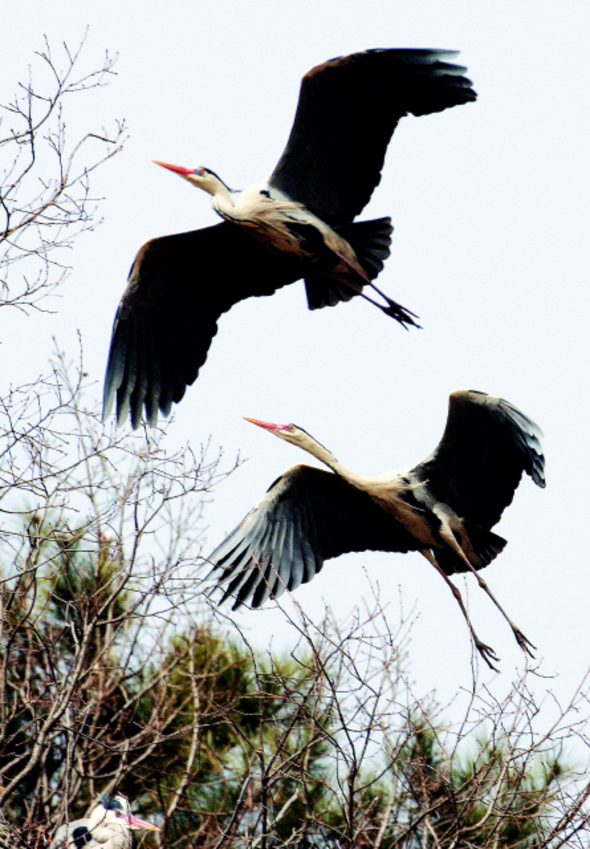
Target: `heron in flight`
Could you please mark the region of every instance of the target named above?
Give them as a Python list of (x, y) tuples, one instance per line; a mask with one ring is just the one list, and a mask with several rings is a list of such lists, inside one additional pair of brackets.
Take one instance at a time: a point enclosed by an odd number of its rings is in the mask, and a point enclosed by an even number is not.
[(214, 566), (207, 577), (216, 579), (222, 601), (233, 599), (233, 610), (248, 602), (254, 608), (312, 579), (322, 569), (324, 560), (354, 551), (420, 552), (445, 580), (461, 609), (477, 649), (491, 669), (498, 660), (493, 649), (481, 641), (476, 634), (458, 588), (448, 578), (452, 574), (471, 571), (508, 622), (521, 649), (530, 654), (533, 645), (507, 615), (479, 573), (502, 551), (507, 541), (491, 530), (511, 502), (524, 471), (541, 487), (545, 486), (544, 459), (539, 440), (541, 433), (536, 424), (506, 400), (480, 392), (462, 390), (451, 393), (446, 427), (438, 446), (425, 460), (409, 468), (370, 477), (347, 470), (329, 451), (302, 428), (292, 424), (282, 425), (247, 419), (288, 442), (298, 446), (326, 465), (330, 471), (299, 463), (286, 471), (272, 486), (237, 527), (207, 559)]
[(129, 801), (122, 795), (111, 797), (98, 794), (99, 804), (92, 810), (90, 817), (77, 820), (63, 825), (58, 830), (48, 849), (129, 849), (132, 845), (132, 830), (141, 829), (160, 831), (158, 827), (131, 814)]
[(221, 315), (242, 299), (271, 294), (282, 287), (304, 277), (309, 309), (316, 309), (363, 296), (403, 325), (415, 325), (415, 316), (378, 290), (373, 282), (388, 256), (392, 229), (390, 218), (354, 223), (378, 184), (388, 143), (400, 119), (409, 113), (419, 117), (477, 99), (463, 68), (448, 61), (457, 51), (418, 49), (376, 49), (337, 58), (311, 69), (303, 78), (294, 122), (285, 149), (269, 178), (240, 193), (232, 192), (219, 176), (206, 167), (189, 168), (158, 162), (211, 195), (214, 209), (225, 221), (209, 228), (152, 239), (142, 246), (134, 262), (115, 319), (105, 379), (102, 419), (107, 418), (116, 402), (118, 424), (130, 415), (133, 428), (140, 424), (143, 412), (151, 425), (183, 398), (187, 386), (193, 383), (205, 361)]

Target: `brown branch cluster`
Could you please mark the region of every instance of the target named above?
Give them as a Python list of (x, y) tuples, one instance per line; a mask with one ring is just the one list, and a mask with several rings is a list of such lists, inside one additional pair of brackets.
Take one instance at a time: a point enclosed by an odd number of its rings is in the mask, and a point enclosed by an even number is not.
[[(60, 358), (51, 376), (14, 391), (0, 403), (0, 432), (4, 448), (0, 462), (0, 512), (2, 519), (0, 574), (0, 768), (19, 820), (48, 834), (63, 816), (94, 798), (97, 788), (118, 787), (124, 774), (133, 774), (163, 739), (180, 735), (176, 724), (185, 706), (172, 710), (170, 677), (202, 642), (198, 628), (177, 644), (162, 635), (174, 632), (187, 604), (195, 596), (194, 565), (199, 549), (200, 496), (210, 488), (217, 473), (217, 461), (194, 455), (188, 448), (171, 457), (161, 447), (160, 438), (130, 437), (108, 432), (79, 405), (84, 391), (81, 364), (73, 382)], [(137, 721), (138, 704), (144, 714)]]

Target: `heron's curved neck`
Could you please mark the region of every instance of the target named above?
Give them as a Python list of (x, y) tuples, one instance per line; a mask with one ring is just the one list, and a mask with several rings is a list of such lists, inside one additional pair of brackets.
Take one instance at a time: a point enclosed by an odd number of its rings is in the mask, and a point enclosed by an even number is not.
[(226, 185), (219, 181), (211, 193), (213, 195), (212, 204), (216, 212), (223, 217), (231, 215), (235, 205), (231, 192)]
[(318, 442), (314, 440), (302, 446), (306, 451), (319, 460), (348, 482), (355, 486), (363, 486), (366, 478), (351, 471), (342, 465), (331, 452)]

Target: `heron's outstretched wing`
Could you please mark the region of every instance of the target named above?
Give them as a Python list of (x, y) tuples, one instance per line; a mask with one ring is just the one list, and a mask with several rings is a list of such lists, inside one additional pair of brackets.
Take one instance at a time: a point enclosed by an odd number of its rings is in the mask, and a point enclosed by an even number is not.
[(214, 567), (207, 577), (215, 578), (223, 593), (220, 602), (230, 598), (234, 600), (233, 609), (247, 602), (257, 608), (272, 595), (278, 598), (286, 589), (293, 590), (312, 579), (321, 569), (325, 560), (350, 551), (376, 550), (405, 552), (419, 548), (419, 544), (405, 528), (383, 510), (365, 493), (353, 487), (335, 473), (301, 464), (291, 468), (275, 482), (240, 524), (207, 559)]
[(303, 77), (295, 120), (285, 149), (269, 180), (269, 184), (305, 206), (327, 223), (336, 224), (352, 221), (366, 205), (379, 181), (387, 146), (398, 121), (410, 112), (418, 117), (477, 99), (470, 82), (463, 74), (466, 69), (445, 61), (457, 55), (457, 51), (418, 49), (368, 50), (334, 59), (312, 69)]
[(239, 301), (252, 296), (270, 295), (279, 288), (298, 279), (304, 273), (297, 263), (271, 253), (232, 223), (224, 222), (212, 227), (153, 239), (141, 248), (133, 264), (115, 319), (105, 379), (103, 411), (103, 420), (108, 416), (116, 397), (118, 423), (122, 423), (130, 413), (133, 428), (140, 424), (143, 407), (149, 424), (155, 424), (159, 409), (165, 416), (184, 395), (187, 386), (194, 382), (206, 358), (221, 315)]
[(541, 432), (535, 423), (506, 400), (480, 392), (460, 390), (451, 394), (447, 423), (440, 443), (431, 455), (415, 467), (411, 474), (420, 480), (427, 481), (428, 489), (435, 498), (449, 505), (460, 517), (489, 529), (498, 522), (504, 509), (510, 504), (523, 472), (527, 473), (539, 487), (545, 487), (544, 458), (539, 439)]

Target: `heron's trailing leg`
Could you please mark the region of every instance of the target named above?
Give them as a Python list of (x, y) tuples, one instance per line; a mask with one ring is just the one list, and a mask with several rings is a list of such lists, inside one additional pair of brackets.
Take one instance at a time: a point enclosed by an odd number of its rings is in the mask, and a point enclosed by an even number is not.
[(376, 286), (365, 273), (360, 274), (358, 268), (339, 251), (333, 250), (334, 253), (353, 273), (355, 277), (363, 276), (365, 286), (369, 286), (387, 302), (386, 306), (379, 303), (364, 292), (362, 286), (340, 275), (334, 275), (339, 283), (347, 286), (360, 296), (383, 311), (387, 315), (393, 318), (403, 325), (410, 325), (420, 328), (420, 325), (414, 320), (417, 316), (406, 308), (391, 299)]
[(494, 671), (499, 672), (498, 668), (492, 663), (500, 661), (493, 649), (481, 641), (476, 634), (473, 627), (459, 590), (452, 582), (440, 566), (430, 549), (421, 549), (421, 553), (437, 571), (443, 578), (449, 587), (459, 605), (467, 624), (474, 643), (477, 649), (489, 667)]
[(472, 569), (478, 580), (479, 586), (485, 591), (504, 617), (510, 626), (520, 648), (531, 657), (535, 657), (530, 649), (536, 649), (536, 647), (523, 633), (515, 624), (506, 613), (489, 588), (487, 584), (475, 569)]
[(414, 320), (417, 316), (415, 314), (391, 299), (377, 287), (374, 283), (370, 282), (369, 285), (387, 302), (388, 306), (386, 307), (377, 304), (384, 313), (394, 318), (403, 324), (409, 324), (418, 328), (421, 326)]
[(486, 583), (477, 570), (472, 565), (460, 546), (450, 528), (446, 528), (443, 522), (440, 532), (442, 537), (451, 547), (463, 561), (471, 572), (475, 575), (479, 585), (487, 594), (501, 613), (510, 626), (517, 642), (520, 648), (531, 657), (535, 657), (530, 649), (537, 649), (532, 643), (515, 624), (507, 614)]
[(391, 299), (383, 293), (371, 283), (367, 284), (377, 291), (387, 302), (387, 306), (382, 305), (370, 297), (359, 287), (354, 286), (354, 284), (350, 284), (346, 281), (347, 284), (354, 288), (355, 292), (366, 300), (380, 309), (387, 315), (398, 321), (402, 326), (409, 325), (421, 328), (414, 319), (416, 315)]

